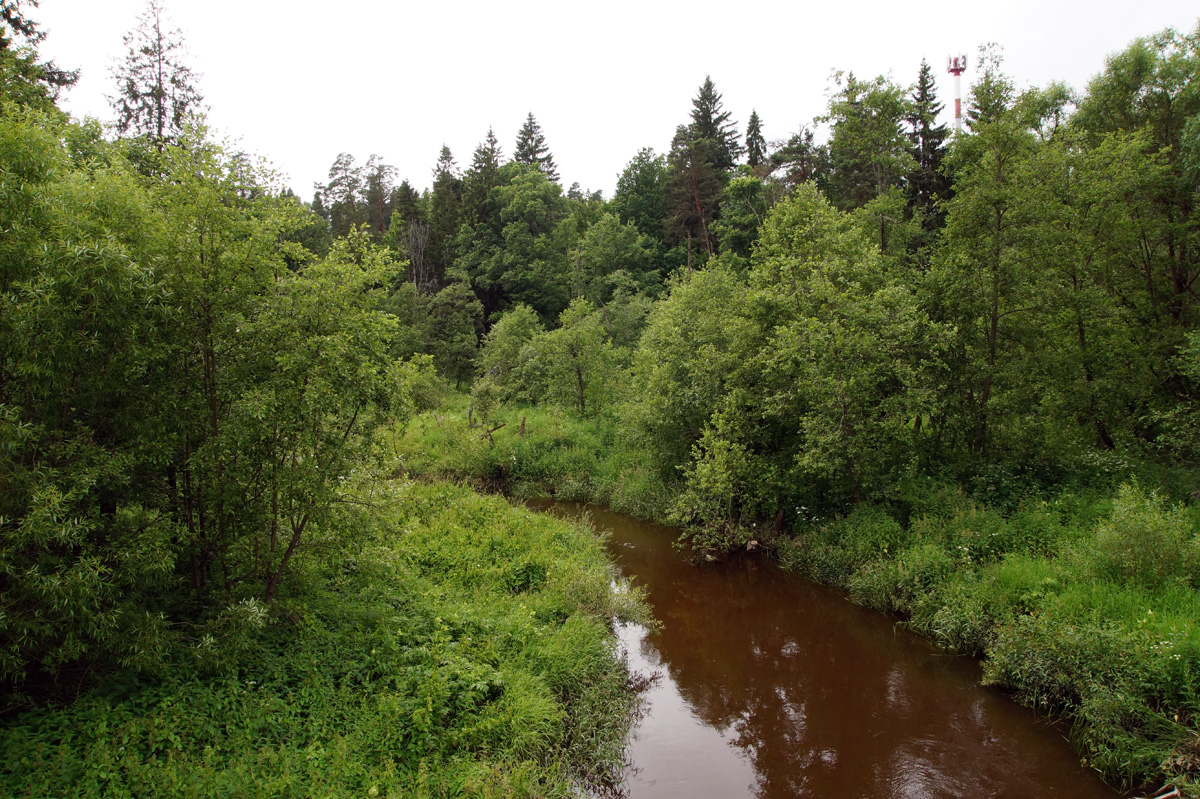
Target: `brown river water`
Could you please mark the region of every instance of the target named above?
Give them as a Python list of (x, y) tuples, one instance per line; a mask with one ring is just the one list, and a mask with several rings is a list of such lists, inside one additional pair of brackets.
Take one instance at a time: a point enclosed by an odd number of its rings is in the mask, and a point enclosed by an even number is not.
[(662, 631), (650, 635), (641, 625), (625, 625), (618, 630), (632, 670), (659, 678), (644, 695), (649, 709), (634, 734), (627, 784), (629, 799), (776, 797), (900, 798), (983, 797), (1117, 798), (1073, 752), (1062, 729), (997, 691), (979, 686), (980, 666), (972, 659), (946, 655), (887, 616), (852, 604), (842, 594), (781, 570), (768, 557), (746, 554), (724, 562), (693, 565), (671, 547), (679, 532), (592, 506), (530, 503), (560, 515), (590, 514), (598, 529), (611, 531), (608, 549), (623, 574), (644, 588)]

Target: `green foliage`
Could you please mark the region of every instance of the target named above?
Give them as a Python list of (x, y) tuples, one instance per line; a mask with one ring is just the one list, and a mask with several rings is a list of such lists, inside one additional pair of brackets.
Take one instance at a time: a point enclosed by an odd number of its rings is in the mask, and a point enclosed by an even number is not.
[(688, 130), (692, 139), (711, 142), (714, 147), (712, 165), (717, 171), (724, 171), (732, 168), (742, 152), (736, 129), (736, 122), (730, 119), (730, 112), (723, 110), (722, 95), (715, 88), (710, 76), (706, 76), (705, 80), (698, 90), (697, 95), (692, 101), (691, 123)]
[(665, 158), (654, 153), (651, 148), (643, 148), (625, 167), (618, 179), (616, 189), (609, 207), (619, 216), (621, 223), (633, 223), (641, 233), (655, 241), (661, 241), (663, 236), (663, 225), (668, 213), (666, 193), (667, 172)]
[(840, 208), (846, 210), (861, 206), (871, 199), (885, 195), (889, 188), (898, 187), (905, 176), (912, 173), (915, 163), (901, 125), (911, 110), (903, 89), (882, 76), (866, 81), (839, 72), (833, 75), (837, 91), (831, 96), (828, 111), (819, 121), (832, 123), (829, 151), (832, 170), (827, 182), (828, 197)]
[(366, 460), (377, 421), (410, 412), (412, 371), (388, 357), (393, 320), (376, 310), (379, 287), (390, 283), (395, 263), (359, 236), (342, 242), (318, 262), (288, 239), (308, 214), (291, 199), (263, 189), (271, 178), (192, 131), (184, 144), (155, 154), (155, 177), (135, 177), (118, 148), (103, 144), (92, 130), (40, 119), (0, 121), (0, 216), (6, 229), (0, 278), (0, 464), (6, 488), (0, 506), (0, 570), (6, 583), (0, 625), (0, 675), (11, 685), (42, 692), (56, 674), (120, 667), (156, 672), (190, 629), (219, 638), (233, 632), (224, 609), (254, 594), (271, 600), (292, 563), (305, 557), (312, 542), (331, 555), (354, 536), (337, 518), (349, 479)]
[(567, 204), (560, 187), (537, 168), (511, 162), (500, 168), (497, 186), (489, 192), (489, 201), (497, 209), (491, 221), (464, 224), (458, 231), (458, 256), (454, 265), (455, 275), (469, 283), (483, 303), (484, 311), (489, 317), (517, 303), (524, 303), (535, 309), (546, 323), (553, 320), (568, 304), (570, 274), (567, 256), (567, 231), (560, 228), (567, 216)]
[(186, 48), (181, 30), (167, 30), (168, 21), (164, 7), (159, 0), (149, 0), (145, 11), (138, 19), (138, 28), (125, 36), (124, 43), (128, 50), (123, 63), (111, 72), (117, 84), (116, 95), (110, 99), (117, 116), (116, 127), (118, 133), (141, 137), (160, 150), (165, 144), (181, 141), (189, 116), (200, 113), (203, 99), (196, 85), (197, 76), (181, 58)]
[(1153, 590), (1163, 588), (1167, 582), (1181, 582), (1200, 588), (1200, 532), (1195, 525), (1194, 514), (1181, 507), (1167, 508), (1161, 498), (1153, 493), (1147, 495), (1137, 484), (1122, 486), (1114, 501), (1112, 517), (1098, 527), (1096, 535), (1096, 560), (1098, 569), (1103, 576), (1116, 582), (1127, 582)]
[(439, 372), (454, 381), (457, 388), (473, 374), (482, 324), (483, 308), (467, 284), (459, 282), (451, 282), (429, 300), (427, 311), (431, 328), (426, 346), (430, 349)]
[(713, 231), (723, 252), (733, 253), (748, 260), (752, 248), (758, 239), (759, 233), (769, 211), (769, 201), (765, 184), (758, 178), (744, 175), (731, 179), (726, 187), (722, 204), (722, 218), (713, 224)]
[(1186, 776), (1195, 764), (1194, 740), (1200, 700), (1195, 674), (1200, 662), (1199, 599), (1187, 580), (1194, 579), (1196, 532), (1193, 511), (1171, 507), (1134, 485), (1122, 486), (1110, 508), (1069, 494), (1004, 515), (961, 496), (903, 526), (881, 507), (862, 504), (845, 516), (809, 523), (794, 539), (779, 543), (782, 563), (819, 581), (845, 587), (854, 601), (904, 616), (914, 629), (954, 651), (984, 656), (984, 681), (1013, 691), (1023, 701), (1064, 715), (1074, 723), (1074, 739), (1090, 763), (1111, 781), (1127, 785)]
[(634, 394), (639, 400), (628, 408), (628, 421), (635, 434), (645, 439), (664, 476), (672, 474), (677, 466), (686, 462), (693, 446), (699, 439), (706, 423), (742, 357), (745, 346), (740, 339), (750, 334), (744, 318), (747, 290), (730, 270), (716, 267), (678, 276), (668, 283), (669, 295), (653, 307), (634, 360)]
[(752, 168), (758, 167), (766, 161), (766, 142), (763, 136), (761, 126), (761, 119), (753, 109), (747, 125), (745, 140), (747, 163)]
[(547, 393), (552, 400), (565, 407), (573, 408), (582, 416), (594, 415), (607, 407), (613, 399), (616, 389), (615, 363), (612, 346), (605, 332), (599, 315), (587, 300), (575, 299), (559, 318), (559, 327), (542, 335), (534, 343), (545, 363)]
[(505, 403), (517, 401), (537, 402), (543, 394), (545, 382), (544, 367), (536, 357), (536, 349), (530, 346), (545, 332), (534, 310), (525, 304), (517, 304), (503, 314), (495, 323), (485, 338), (479, 360), (479, 371), (484, 380), (490, 380), (499, 392), (498, 401)]
[(230, 796), (472, 796), (484, 793), (519, 796), (573, 796), (574, 785), (597, 786), (616, 775), (631, 717), (631, 698), (606, 625), (612, 615), (641, 617), (635, 594), (616, 590), (598, 538), (586, 527), (536, 515), (455, 487), (407, 485), (391, 491), (373, 532), (351, 560), (310, 570), (310, 590), (289, 592), (234, 665), (206, 667), (198, 660), (180, 660), (163, 680), (112, 679), (64, 708), (33, 711), (8, 721), (0, 733), (0, 791), (9, 796)]
[(576, 295), (587, 299), (597, 306), (602, 306), (611, 301), (614, 293), (622, 286), (639, 290), (653, 289), (660, 281), (659, 274), (651, 265), (654, 259), (653, 244), (631, 223), (621, 223), (614, 214), (605, 213), (587, 229), (580, 242), (575, 259), (577, 288)]
[(557, 183), (559, 179), (553, 157), (550, 152), (543, 133), (533, 114), (529, 112), (525, 121), (519, 132), (514, 148), (514, 162), (534, 167), (546, 175), (549, 181)]
[(460, 398), (458, 407), (443, 408), (436, 418), (429, 413), (418, 417), (393, 444), (409, 474), (427, 478), (468, 479), (492, 490), (501, 489), (518, 498), (532, 499), (553, 496), (563, 500), (596, 503), (639, 517), (666, 521), (673, 489), (663, 482), (645, 450), (638, 442), (618, 433), (610, 417), (583, 419), (558, 409), (501, 407), (493, 413), (491, 424), (506, 424), (489, 438), (466, 426), (466, 402)]
[(7, 115), (18, 109), (32, 109), (47, 113), (56, 113), (55, 105), (60, 91), (73, 85), (78, 80), (78, 71), (61, 70), (54, 62), (39, 62), (36, 47), (44, 41), (46, 33), (38, 29), (38, 23), (23, 14), (18, 2), (7, 2), (0, 9), (0, 116)]

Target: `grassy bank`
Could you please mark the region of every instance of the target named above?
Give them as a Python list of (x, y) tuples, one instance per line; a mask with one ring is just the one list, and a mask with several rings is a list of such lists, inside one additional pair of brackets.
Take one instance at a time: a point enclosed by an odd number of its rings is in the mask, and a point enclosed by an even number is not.
[(453, 394), (441, 410), (417, 416), (402, 432), (383, 437), (408, 474), (424, 478), (466, 479), (487, 490), (502, 490), (519, 499), (553, 497), (566, 501), (596, 503), (636, 517), (667, 522), (675, 493), (657, 473), (647, 453), (629, 445), (619, 433), (616, 421), (605, 416), (586, 420), (554, 407), (504, 408), (481, 420), (470, 416), (469, 398)]
[[(1200, 594), (1200, 512), (1171, 502), (1132, 478), (1117, 489), (1058, 488), (1002, 503), (989, 503), (986, 496), (931, 481), (906, 502), (862, 503), (845, 513), (818, 518), (798, 508), (789, 531), (775, 542), (782, 565), (822, 583), (844, 588), (853, 601), (904, 617), (913, 628), (950, 651), (983, 657), (985, 682), (1010, 690), (1020, 701), (1062, 716), (1072, 724), (1074, 741), (1083, 758), (1115, 785), (1134, 786), (1176, 782), (1191, 795), (1200, 795)], [(650, 463), (605, 420), (582, 421), (546, 409), (512, 410), (480, 427), (467, 428), (465, 402), (419, 419), (392, 443), (413, 473), (429, 476), (456, 476), (524, 496), (548, 496), (606, 504), (621, 511), (656, 520), (667, 519), (678, 494), (656, 477)], [(525, 436), (518, 435), (521, 416), (526, 418)], [(507, 423), (489, 438), (483, 431)]]
[(1082, 498), (1072, 493), (1030, 502), (1004, 515), (955, 492), (946, 491), (938, 509), (919, 513), (904, 526), (883, 506), (861, 506), (845, 516), (810, 526), (779, 545), (783, 565), (825, 583), (840, 586), (858, 603), (905, 616), (912, 628), (949, 650), (984, 657), (984, 682), (1010, 690), (1023, 702), (1068, 718), (1075, 744), (1088, 763), (1112, 783), (1126, 787), (1174, 781), (1199, 796), (1200, 758), (1200, 597), (1193, 587), (1200, 584), (1200, 518), (1194, 508), (1175, 507), (1134, 483), (1121, 488), (1116, 497)]
[(626, 670), (614, 652), (609, 619), (641, 612), (634, 596), (612, 589), (612, 573), (600, 543), (588, 528), (518, 509), (460, 487), (397, 482), (376, 512), (376, 523), (354, 559), (295, 576), (288, 594), (267, 608), (249, 600), (239, 605), (243, 623), (224, 640), (199, 640), (160, 676), (126, 674), (103, 682), (68, 705), (8, 717), (0, 731), (0, 795), (109, 797), (576, 796), (579, 785), (602, 790), (619, 771), (632, 708)]

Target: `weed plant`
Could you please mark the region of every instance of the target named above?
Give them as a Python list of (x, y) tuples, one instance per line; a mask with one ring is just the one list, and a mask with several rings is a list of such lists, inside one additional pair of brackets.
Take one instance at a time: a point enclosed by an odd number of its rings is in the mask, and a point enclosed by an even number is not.
[(1023, 702), (1065, 717), (1072, 725), (1074, 741), (1089, 763), (1111, 782), (1126, 786), (1174, 782), (1190, 795), (1200, 795), (1200, 753), (1197, 748), (1200, 713), (1200, 517), (1194, 508), (1171, 504), (1134, 482), (1121, 487), (1112, 500), (1067, 492), (1049, 500), (1027, 500), (1007, 514), (978, 503), (971, 495), (947, 492), (926, 511), (916, 510), (902, 526), (885, 506), (863, 504), (841, 517), (807, 527), (779, 546), (783, 564), (818, 581), (843, 587), (856, 602), (906, 617), (913, 628), (951, 651), (984, 657), (984, 682), (1010, 690)]
[(223, 641), (210, 641), (180, 655), (165, 676), (153, 679), (130, 671), (107, 680), (72, 703), (7, 718), (0, 732), (0, 796), (287, 797), (578, 796), (581, 790), (603, 791), (618, 779), (632, 710), (627, 671), (614, 649), (611, 620), (642, 614), (636, 592), (617, 590), (600, 541), (589, 528), (517, 508), (459, 487), (397, 482), (377, 526), (354, 559), (297, 574), (290, 593), (263, 610), (260, 628), (239, 651), (220, 657)]
[(422, 414), (400, 431), (382, 437), (393, 447), (391, 453), (411, 476), (436, 479), (465, 479), (486, 490), (501, 491), (520, 499), (553, 497), (565, 501), (596, 503), (644, 519), (667, 522), (676, 490), (664, 483), (647, 454), (620, 435), (615, 418), (606, 415), (584, 420), (555, 407), (504, 407), (491, 412), (486, 422), (476, 421), (467, 397), (457, 394), (438, 412)]

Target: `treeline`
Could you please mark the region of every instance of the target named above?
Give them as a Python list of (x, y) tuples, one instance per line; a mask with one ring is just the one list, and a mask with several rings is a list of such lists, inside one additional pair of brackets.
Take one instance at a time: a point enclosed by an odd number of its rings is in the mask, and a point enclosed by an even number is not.
[[(793, 524), (797, 507), (838, 507), (867, 498), (885, 498), (922, 474), (996, 483), (1007, 496), (1144, 462), (1191, 469), (1197, 463), (1197, 277), (1200, 273), (1196, 200), (1198, 34), (1166, 31), (1116, 54), (1082, 95), (1060, 85), (1017, 92), (992, 47), (981, 51), (981, 72), (968, 97), (967, 129), (954, 136), (936, 122), (939, 109), (927, 64), (912, 88), (840, 74), (824, 120), (832, 125), (829, 142), (817, 145), (806, 131), (775, 147), (762, 143), (756, 114), (742, 146), (710, 80), (699, 89), (690, 123), (680, 127), (667, 158), (643, 151), (625, 168), (612, 201), (562, 198), (543, 172), (514, 162), (488, 173), (479, 160), (461, 179), (469, 190), (485, 173), (512, 176), (485, 195), (498, 204), (490, 219), (472, 205), (444, 257), (443, 291), (459, 291), (484, 338), (477, 355), (464, 346), (462, 365), (438, 364), (466, 380), (473, 357), (477, 402), (550, 399), (583, 414), (620, 406), (624, 424), (650, 446), (668, 480), (682, 468), (686, 487), (677, 515), (680, 521), (726, 529), (764, 520)], [(445, 180), (415, 206), (432, 226)], [(538, 185), (547, 202), (517, 201)]]

